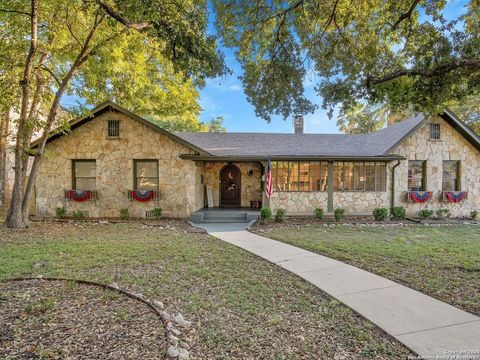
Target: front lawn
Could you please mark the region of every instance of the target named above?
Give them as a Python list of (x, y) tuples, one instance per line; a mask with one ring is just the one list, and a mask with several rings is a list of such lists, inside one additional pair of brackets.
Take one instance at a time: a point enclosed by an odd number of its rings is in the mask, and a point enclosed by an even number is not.
[[(34, 223), (28, 231), (12, 232), (0, 227), (0, 279), (18, 276), (43, 275), (69, 277), (94, 280), (108, 284), (114, 282), (132, 291), (143, 293), (146, 297), (163, 301), (169, 314), (181, 313), (192, 322), (195, 330), (191, 346), (193, 358), (212, 359), (326, 359), (405, 358), (409, 353), (406, 348), (343, 305), (301, 279), (236, 247), (204, 234), (187, 233), (185, 225), (173, 222), (168, 228), (150, 227), (138, 223), (100, 225), (102, 224)], [(0, 299), (8, 298), (7, 284), (0, 284)], [(2, 352), (2, 336), (0, 336), (0, 355)], [(14, 336), (27, 336), (19, 332)], [(4, 302), (0, 301), (0, 313)]]
[(394, 225), (388, 226), (324, 226), (317, 224), (297, 226), (280, 225), (254, 228), (262, 235), (313, 251), (354, 265), (408, 286), (475, 314), (480, 315), (480, 227), (469, 225), (441, 226)]

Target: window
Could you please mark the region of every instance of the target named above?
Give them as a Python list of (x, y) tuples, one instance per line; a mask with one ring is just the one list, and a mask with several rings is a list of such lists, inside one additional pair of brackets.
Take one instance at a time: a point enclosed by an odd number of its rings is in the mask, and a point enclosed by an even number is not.
[(460, 161), (443, 161), (443, 174), (442, 187), (443, 191), (461, 191), (460, 180)]
[(433, 140), (439, 140), (441, 139), (440, 124), (438, 123), (430, 123), (430, 139)]
[(118, 138), (120, 135), (120, 121), (118, 120), (108, 120), (107, 125), (107, 137), (110, 138)]
[(285, 192), (290, 191), (294, 192), (301, 191), (326, 191), (327, 185), (327, 176), (328, 172), (327, 167), (327, 163), (319, 162), (301, 162), (293, 161), (289, 162), (283, 161), (273, 161), (271, 164), (272, 178), (274, 191), (279, 192)]
[(135, 190), (158, 190), (159, 185), (158, 168), (158, 160), (134, 160), (134, 177)]
[(386, 191), (386, 163), (366, 162), (334, 162), (334, 191)]
[(96, 160), (72, 160), (72, 190), (96, 190)]
[(426, 191), (426, 161), (420, 160), (416, 160), (414, 161), (408, 161), (408, 191)]

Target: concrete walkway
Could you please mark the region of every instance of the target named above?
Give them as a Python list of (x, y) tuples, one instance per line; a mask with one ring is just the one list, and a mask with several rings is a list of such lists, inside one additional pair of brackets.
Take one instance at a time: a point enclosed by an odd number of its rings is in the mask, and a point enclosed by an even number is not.
[[(444, 359), (453, 358), (472, 359), (480, 359), (480, 318), (457, 308), (377, 275), (333, 259), (274, 240), (253, 234), (245, 230), (246, 224), (206, 224), (202, 226), (213, 236), (244, 249), (282, 267), (308, 281), (371, 321), (421, 356), (441, 355)], [(468, 358), (466, 351), (473, 351)]]

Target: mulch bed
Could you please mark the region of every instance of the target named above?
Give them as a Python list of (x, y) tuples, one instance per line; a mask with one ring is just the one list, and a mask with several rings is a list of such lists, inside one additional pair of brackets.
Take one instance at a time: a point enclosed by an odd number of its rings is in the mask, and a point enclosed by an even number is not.
[(69, 282), (28, 280), (28, 281), (0, 283), (0, 358), (16, 359), (160, 359), (166, 356), (165, 329), (163, 323), (146, 305), (115, 292)]

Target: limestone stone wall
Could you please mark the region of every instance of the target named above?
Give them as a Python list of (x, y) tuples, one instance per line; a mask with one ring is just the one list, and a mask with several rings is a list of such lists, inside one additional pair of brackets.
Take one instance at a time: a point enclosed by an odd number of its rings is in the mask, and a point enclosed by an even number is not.
[[(409, 160), (427, 160), (426, 170), (427, 190), (433, 192), (433, 199), (427, 203), (421, 204), (406, 202), (406, 193), (408, 189), (408, 161), (403, 161), (396, 169), (395, 200), (396, 206), (406, 206), (408, 215), (413, 216), (419, 209), (428, 208), (434, 210), (441, 208), (449, 208), (454, 217), (468, 216), (471, 210), (480, 208), (480, 155), (478, 151), (442, 118), (438, 117), (431, 121), (441, 123), (441, 140), (429, 140), (429, 126), (427, 121), (413, 134), (400, 143), (393, 152), (405, 156)], [(461, 161), (461, 190), (468, 191), (468, 199), (461, 203), (453, 204), (449, 202), (442, 202), (442, 160), (454, 160)]]
[[(48, 143), (46, 148), (47, 152), (42, 162), (36, 186), (37, 200), (37, 216), (52, 216), (56, 207), (65, 206), (68, 211), (77, 210), (88, 211), (89, 217), (118, 217), (120, 209), (128, 207), (131, 217), (143, 217), (146, 210), (151, 210), (155, 207), (161, 207), (166, 217), (187, 217), (191, 212), (200, 208), (203, 203), (203, 191), (201, 191), (200, 177), (203, 166), (192, 161), (180, 159), (179, 155), (194, 153), (191, 149), (154, 130), (142, 123), (118, 112), (107, 112), (64, 135)], [(161, 199), (157, 203), (153, 202), (140, 203), (128, 200), (127, 191), (134, 188), (133, 159), (157, 159), (159, 164), (159, 187)], [(81, 203), (64, 200), (64, 190), (72, 188), (72, 159), (96, 159), (96, 187), (99, 193), (99, 200), (95, 202), (88, 201)], [(120, 120), (120, 139), (106, 139), (107, 120)]]
[(389, 197), (388, 186), (386, 191), (375, 192), (371, 191), (361, 192), (334, 192), (333, 199), (334, 208), (344, 208), (347, 215), (371, 215), (374, 208), (382, 207), (389, 208)]
[(328, 196), (327, 192), (274, 192), (269, 200), (270, 207), (274, 213), (280, 208), (287, 210), (287, 215), (313, 215), (314, 208), (323, 208), (325, 212), (327, 209), (327, 204)]
[[(241, 175), (241, 207), (250, 207), (250, 201), (257, 200), (261, 200), (262, 195), (261, 188), (262, 169), (259, 163), (232, 163), (240, 169)], [(228, 163), (224, 162), (206, 162), (204, 165), (204, 180), (205, 186), (209, 186), (212, 187), (213, 198), (214, 206), (220, 206), (220, 170)], [(249, 176), (250, 169), (253, 173)]]

